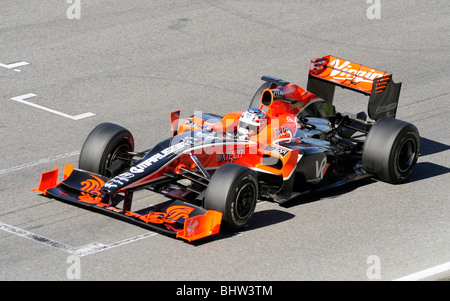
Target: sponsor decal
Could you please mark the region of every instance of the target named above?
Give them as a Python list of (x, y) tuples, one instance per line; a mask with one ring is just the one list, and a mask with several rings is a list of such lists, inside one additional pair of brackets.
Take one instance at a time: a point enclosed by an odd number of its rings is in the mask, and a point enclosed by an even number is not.
[(278, 138), (280, 136), (284, 136), (282, 135), (288, 134), (292, 135), (292, 134), (289, 128), (284, 127), (286, 126), (282, 126), (279, 128), (275, 128), (274, 130), (275, 134), (275, 138)]
[(316, 171), (316, 179), (323, 179), (326, 165), (327, 161), (327, 159), (325, 156), (320, 163), (319, 165), (319, 161), (315, 161)]
[[(146, 223), (161, 224), (174, 224), (177, 220), (182, 219), (188, 219), (190, 215), (194, 210), (195, 208), (188, 206), (178, 205), (174, 205), (169, 207), (163, 212), (156, 212), (152, 211), (147, 214), (143, 215), (135, 212), (129, 211), (125, 211), (121, 209), (102, 202), (101, 203), (102, 199), (99, 195), (95, 197), (89, 193), (95, 192), (97, 188), (102, 182), (101, 179), (96, 178), (101, 182), (97, 183), (93, 183), (96, 181), (87, 181), (90, 183), (86, 185), (86, 192), (82, 192), (78, 200), (78, 201), (89, 204), (104, 209), (118, 213), (124, 214), (126, 216), (136, 218)], [(197, 226), (193, 225), (192, 231)]]
[(273, 97), (274, 100), (279, 99), (284, 99), (285, 97), (285, 93), (284, 89), (280, 88), (281, 89), (277, 89), (271, 90)]
[(225, 162), (229, 163), (233, 163), (235, 160), (240, 159), (244, 156), (244, 149), (239, 149), (235, 150), (232, 150), (222, 154), (218, 154), (216, 157), (216, 162), (218, 163)]
[(101, 201), (102, 191), (101, 193), (101, 188), (105, 183), (103, 180), (98, 177), (91, 174), (89, 175), (94, 178), (85, 180), (80, 183), (82, 185), (80, 194), (79, 199), (81, 201), (89, 203), (96, 203), (100, 201)]
[(134, 174), (144, 172), (146, 168), (150, 167), (153, 164), (166, 157), (175, 153), (179, 151), (187, 146), (190, 146), (192, 139), (192, 138), (188, 137), (191, 139), (185, 139), (181, 140), (181, 142), (174, 144), (158, 153), (155, 154), (149, 158), (135, 166), (131, 167), (129, 171)]
[[(365, 82), (372, 83), (375, 78), (382, 77), (385, 73), (379, 73), (379, 71), (374, 69), (369, 68), (358, 64), (355, 64), (349, 61), (344, 61), (341, 65), (340, 59), (336, 58), (330, 62), (330, 66), (334, 67), (329, 76), (339, 80), (347, 80), (351, 79), (354, 83)], [(352, 64), (356, 65), (355, 68)]]
[(190, 237), (194, 235), (196, 227), (198, 226), (199, 222), (196, 220), (191, 220), (188, 225), (187, 228), (187, 237)]
[(273, 145), (269, 145), (263, 150), (278, 154), (279, 155), (282, 157), (285, 157), (289, 152), (289, 150), (283, 149), (279, 147)]
[(376, 109), (376, 114), (378, 114), (382, 113), (395, 109), (397, 105), (397, 103), (393, 103), (383, 106), (378, 106)]
[(144, 216), (137, 217), (147, 223), (154, 223), (158, 224), (169, 223), (174, 223), (181, 218), (185, 219), (189, 218), (189, 214), (195, 209), (188, 206), (176, 205), (167, 208), (165, 212), (155, 212), (151, 211), (151, 212)]
[(134, 174), (130, 172), (126, 172), (121, 174), (120, 174), (107, 182), (105, 185), (106, 188), (117, 187), (117, 184), (122, 185), (123, 185), (128, 182), (129, 182), (130, 179), (134, 177)]

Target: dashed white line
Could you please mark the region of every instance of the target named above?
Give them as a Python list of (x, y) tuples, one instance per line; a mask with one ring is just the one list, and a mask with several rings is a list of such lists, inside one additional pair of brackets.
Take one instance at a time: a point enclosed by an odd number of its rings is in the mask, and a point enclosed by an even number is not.
[(47, 246), (61, 250), (73, 255), (76, 255), (81, 257), (89, 255), (113, 248), (150, 237), (157, 235), (155, 232), (151, 232), (140, 235), (122, 240), (113, 243), (108, 245), (96, 242), (79, 247), (75, 247), (56, 241), (16, 227), (0, 222), (0, 229), (18, 236), (38, 242)]
[(7, 173), (23, 169), (50, 162), (61, 159), (67, 158), (73, 156), (79, 155), (80, 154), (80, 150), (76, 150), (78, 151), (75, 151), (59, 155), (43, 159), (41, 159), (37, 161), (27, 163), (12, 167), (0, 170), (0, 176)]
[(28, 93), (23, 95), (13, 97), (10, 99), (27, 105), (47, 111), (52, 113), (58, 115), (74, 120), (78, 120), (89, 117), (93, 116), (96, 114), (89, 112), (85, 113), (74, 116), (52, 109), (24, 100), (26, 99), (37, 96), (36, 94), (32, 93)]

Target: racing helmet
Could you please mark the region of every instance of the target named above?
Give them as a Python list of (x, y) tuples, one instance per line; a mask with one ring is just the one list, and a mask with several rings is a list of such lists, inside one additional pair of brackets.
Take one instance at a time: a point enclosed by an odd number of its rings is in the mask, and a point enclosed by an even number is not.
[(259, 109), (255, 108), (249, 108), (240, 115), (239, 124), (237, 132), (240, 137), (244, 136), (244, 138), (247, 138), (258, 133), (260, 129), (264, 127), (267, 123), (266, 113)]

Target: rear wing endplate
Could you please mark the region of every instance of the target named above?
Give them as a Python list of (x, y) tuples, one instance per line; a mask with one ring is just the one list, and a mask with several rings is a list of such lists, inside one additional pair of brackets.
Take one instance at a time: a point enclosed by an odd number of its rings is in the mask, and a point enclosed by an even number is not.
[(335, 87), (338, 86), (361, 93), (369, 97), (368, 108), (368, 114), (371, 119), (376, 120), (385, 117), (395, 117), (401, 88), (401, 83), (394, 83), (391, 74), (329, 55), (324, 57), (315, 59), (311, 61), (308, 79), (307, 90), (312, 93), (330, 103), (333, 102)]

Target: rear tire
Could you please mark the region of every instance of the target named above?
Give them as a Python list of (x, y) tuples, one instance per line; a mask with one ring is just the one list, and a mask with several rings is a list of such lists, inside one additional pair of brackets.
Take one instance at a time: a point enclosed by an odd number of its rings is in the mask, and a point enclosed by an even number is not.
[(204, 208), (208, 210), (215, 210), (223, 213), (222, 224), (228, 229), (235, 231), (243, 227), (250, 219), (255, 209), (258, 197), (258, 184), (256, 176), (254, 172), (245, 166), (234, 164), (225, 164), (217, 169), (211, 178), (205, 194)]
[(376, 178), (386, 182), (395, 184), (404, 182), (411, 174), (416, 164), (419, 155), (420, 143), (419, 132), (415, 126), (407, 122), (391, 118), (382, 118), (373, 125), (368, 134), (363, 149), (362, 160), (363, 168), (368, 172), (374, 174)]
[[(131, 133), (126, 129), (118, 125), (111, 123), (101, 123), (93, 129), (84, 142), (79, 159), (79, 168), (85, 170), (109, 177), (113, 177), (122, 170), (129, 166), (125, 160), (121, 162), (117, 160), (118, 156), (134, 151), (134, 139)], [(114, 163), (116, 172), (112, 172), (109, 168)]]

